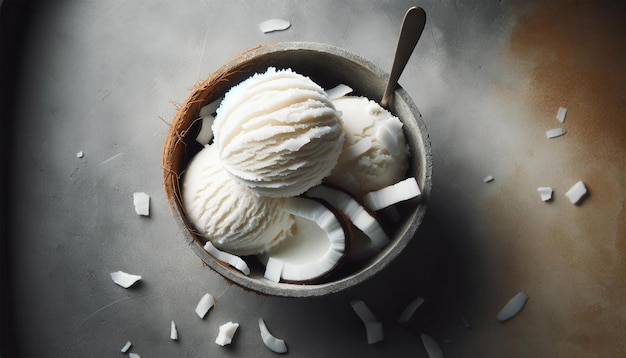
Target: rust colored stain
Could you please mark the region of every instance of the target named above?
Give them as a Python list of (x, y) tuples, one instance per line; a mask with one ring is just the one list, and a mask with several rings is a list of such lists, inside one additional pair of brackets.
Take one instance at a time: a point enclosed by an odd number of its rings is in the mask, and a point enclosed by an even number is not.
[[(522, 317), (524, 327), (513, 324), (507, 330), (519, 344), (534, 346), (528, 353), (537, 356), (626, 356), (626, 344), (623, 339), (626, 321), (626, 179), (626, 1), (610, 2), (545, 2), (519, 3), (515, 5), (516, 21), (510, 36), (509, 46), (503, 56), (507, 68), (515, 67), (529, 83), (529, 88), (502, 88), (497, 97), (500, 101), (523, 101), (527, 112), (520, 120), (530, 121), (520, 126), (526, 130), (536, 128), (536, 133), (524, 135), (530, 138), (526, 147), (510, 158), (509, 174), (484, 202), (496, 251), (502, 300), (521, 288), (529, 293), (530, 299)], [(589, 194), (579, 206), (570, 204), (563, 194), (580, 179), (588, 186)], [(555, 189), (553, 202), (542, 203), (534, 189), (545, 184)], [(546, 129), (560, 127), (568, 131), (563, 137), (547, 140), (543, 134)], [(569, 109), (563, 125), (554, 118), (560, 105)]]

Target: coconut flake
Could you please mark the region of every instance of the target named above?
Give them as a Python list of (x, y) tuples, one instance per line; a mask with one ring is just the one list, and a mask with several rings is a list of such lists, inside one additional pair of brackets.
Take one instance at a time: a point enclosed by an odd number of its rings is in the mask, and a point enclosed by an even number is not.
[(428, 335), (424, 334), (421, 334), (421, 339), (424, 347), (427, 353), (430, 358), (443, 358), (444, 356), (442, 351), (439, 345), (433, 338)]
[(554, 190), (550, 187), (538, 187), (537, 190), (540, 194), (541, 200), (544, 201), (548, 201), (552, 199), (553, 191)]
[(137, 215), (144, 216), (150, 216), (149, 210), (150, 205), (150, 196), (143, 192), (134, 192), (133, 195), (133, 202), (135, 209)]
[(398, 322), (401, 323), (408, 322), (415, 312), (421, 305), (424, 301), (425, 300), (421, 297), (417, 297), (405, 308), (399, 317)]
[(278, 283), (281, 277), (284, 265), (283, 261), (273, 257), (269, 257), (269, 258), (266, 264), (266, 268), (264, 273), (264, 277), (271, 281)]
[(546, 133), (546, 137), (549, 139), (561, 136), (565, 134), (566, 132), (564, 129), (560, 128), (552, 128), (554, 129), (547, 130)]
[(520, 291), (507, 302), (499, 312), (496, 317), (499, 321), (505, 321), (513, 317), (519, 313), (523, 307), (526, 302), (528, 298), (527, 294), (523, 291)]
[(240, 271), (246, 275), (250, 275), (250, 270), (248, 266), (244, 260), (240, 257), (220, 250), (215, 247), (210, 241), (207, 241), (204, 246), (204, 249), (208, 252), (218, 260), (226, 263)]
[(208, 115), (201, 118), (201, 128), (198, 134), (195, 139), (199, 143), (203, 145), (207, 145), (213, 137), (213, 132), (212, 127), (215, 117), (212, 115)]
[(130, 353), (129, 356), (129, 358), (140, 358), (140, 355), (136, 353)]
[(174, 321), (171, 321), (170, 338), (172, 340), (178, 340), (178, 333), (176, 325)]
[(585, 185), (582, 181), (578, 181), (575, 185), (568, 190), (565, 195), (567, 196), (571, 203), (575, 204), (579, 202), (587, 192), (586, 186)]
[(384, 333), (382, 324), (376, 317), (370, 309), (366, 305), (362, 300), (354, 300), (350, 302), (350, 303), (354, 311), (364, 324), (366, 329), (367, 339), (368, 344), (373, 344), (380, 341), (384, 340)]
[(287, 353), (287, 347), (284, 341), (273, 336), (269, 331), (263, 319), (259, 317), (259, 326), (262, 340), (265, 345), (271, 350), (276, 353)]
[(493, 176), (489, 175), (487, 176), (483, 179), (484, 183), (488, 183), (492, 181), (494, 181), (495, 178)]
[(200, 318), (204, 318), (207, 313), (214, 305), (215, 301), (212, 295), (208, 293), (206, 293), (200, 300), (197, 305), (195, 309), (195, 311)]
[(276, 31), (280, 31), (288, 29), (291, 25), (289, 21), (281, 19), (270, 19), (260, 23), (259, 26), (260, 30), (264, 33), (267, 33)]
[(121, 351), (122, 353), (126, 353), (130, 348), (132, 344), (130, 341), (127, 341), (125, 345), (122, 347)]
[(110, 274), (112, 281), (121, 287), (128, 288), (138, 281), (142, 278), (140, 275), (135, 275), (126, 273), (122, 271), (119, 271), (110, 273)]
[(371, 210), (376, 211), (397, 203), (403, 201), (419, 196), (421, 193), (416, 180), (413, 176), (397, 183), (379, 190), (368, 193), (363, 198), (365, 205)]
[(84, 154), (84, 153), (83, 151), (79, 151), (76, 155), (77, 158), (83, 158)]
[(219, 98), (209, 103), (201, 108), (199, 112), (199, 117), (201, 118), (209, 116), (214, 116), (216, 113), (217, 109), (220, 105), (223, 98), (224, 97), (219, 97)]
[(215, 343), (221, 346), (225, 346), (231, 344), (233, 337), (240, 324), (229, 321), (219, 327), (219, 331)]
[(330, 100), (334, 100), (342, 97), (352, 92), (353, 90), (352, 88), (344, 84), (340, 84), (335, 87), (332, 88), (325, 91), (327, 95), (327, 96)]
[(563, 123), (565, 119), (567, 112), (567, 108), (561, 107), (559, 107), (556, 117), (559, 122)]

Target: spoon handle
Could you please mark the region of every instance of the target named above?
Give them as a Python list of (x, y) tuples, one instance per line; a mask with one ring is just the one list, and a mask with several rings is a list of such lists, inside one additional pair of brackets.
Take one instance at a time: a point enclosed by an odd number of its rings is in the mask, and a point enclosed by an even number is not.
[(424, 29), (426, 21), (426, 13), (421, 7), (411, 7), (406, 13), (404, 17), (396, 50), (391, 71), (383, 97), (380, 103), (382, 107), (387, 108), (392, 95), (395, 89), (397, 82), (407, 63)]

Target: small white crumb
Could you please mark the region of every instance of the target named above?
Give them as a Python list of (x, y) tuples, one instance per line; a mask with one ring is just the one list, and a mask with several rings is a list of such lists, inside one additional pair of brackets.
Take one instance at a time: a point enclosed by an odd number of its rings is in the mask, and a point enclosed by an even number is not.
[(140, 355), (135, 353), (130, 353), (129, 356), (129, 358), (140, 358)]
[(130, 341), (127, 341), (126, 343), (121, 350), (122, 353), (126, 353), (130, 348), (132, 344)]
[(425, 334), (421, 334), (421, 339), (424, 347), (427, 352), (428, 356), (431, 358), (443, 358), (444, 356), (442, 351), (438, 343), (431, 337)]
[(495, 178), (493, 176), (489, 175), (487, 176), (483, 179), (484, 183), (488, 183), (492, 181), (494, 181)]
[(76, 155), (77, 158), (83, 158), (84, 154), (84, 153), (83, 151), (79, 151)]
[(560, 128), (552, 128), (554, 129), (547, 130), (546, 133), (546, 137), (549, 139), (558, 137), (563, 135), (567, 132), (564, 129)]
[(567, 196), (571, 203), (575, 204), (578, 203), (587, 192), (586, 186), (585, 185), (582, 181), (578, 181), (575, 185), (568, 190), (565, 195)]
[(525, 304), (528, 299), (528, 295), (524, 291), (520, 291), (507, 302), (499, 312), (496, 317), (499, 321), (505, 321), (517, 315), (521, 310)]
[(144, 216), (149, 216), (150, 214), (149, 209), (150, 205), (150, 196), (143, 192), (134, 192), (133, 195), (133, 202), (135, 209), (137, 215)]
[(281, 19), (271, 19), (262, 22), (259, 24), (259, 28), (263, 33), (267, 33), (276, 31), (280, 31), (288, 29), (291, 25), (289, 21)]
[(239, 326), (239, 323), (234, 323), (229, 321), (219, 327), (219, 331), (215, 343), (221, 346), (223, 346), (231, 344), (234, 335)]
[(178, 333), (177, 328), (174, 321), (171, 321), (170, 338), (172, 340), (178, 340)]
[(551, 187), (538, 187), (537, 190), (540, 194), (541, 200), (545, 202), (546, 201), (552, 200), (553, 190)]
[(118, 272), (114, 272), (110, 273), (111, 279), (118, 285), (122, 287), (127, 288), (131, 286), (142, 278), (140, 275), (135, 275), (126, 273), (122, 271), (116, 271)]
[(214, 299), (212, 295), (208, 293), (206, 293), (200, 300), (196, 307), (195, 311), (200, 318), (202, 319), (207, 313), (214, 305)]
[(559, 122), (563, 123), (565, 119), (567, 112), (567, 108), (561, 107), (559, 107), (556, 117)]

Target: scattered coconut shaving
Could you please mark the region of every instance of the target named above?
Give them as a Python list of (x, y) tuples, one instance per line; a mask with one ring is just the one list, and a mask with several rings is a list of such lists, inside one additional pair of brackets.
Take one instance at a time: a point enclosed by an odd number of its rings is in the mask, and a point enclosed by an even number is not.
[(276, 31), (282, 31), (288, 29), (291, 25), (289, 21), (281, 19), (271, 19), (264, 21), (259, 24), (259, 29), (264, 33), (268, 33)]
[(350, 302), (350, 303), (354, 311), (363, 322), (366, 328), (367, 340), (368, 344), (373, 344), (383, 340), (384, 339), (384, 335), (382, 323), (379, 321), (373, 313), (366, 305), (362, 300), (354, 300)]
[(507, 302), (499, 312), (496, 317), (499, 321), (505, 321), (517, 315), (521, 310), (525, 304), (528, 298), (528, 296), (524, 291), (520, 291)]
[(176, 325), (174, 321), (171, 321), (170, 338), (172, 340), (178, 340), (178, 333)]
[(215, 301), (212, 295), (208, 293), (206, 293), (200, 300), (197, 305), (195, 309), (195, 311), (200, 318), (203, 319), (209, 310), (214, 306), (215, 302)]
[(377, 211), (402, 201), (411, 199), (421, 195), (421, 193), (416, 180), (413, 176), (397, 183), (379, 190), (368, 193), (363, 198), (364, 203), (370, 210)]
[(77, 158), (83, 158), (84, 154), (84, 153), (83, 151), (79, 151), (76, 155)]
[(259, 318), (259, 326), (262, 340), (266, 347), (267, 347), (274, 352), (282, 354), (287, 352), (287, 347), (284, 341), (273, 336), (269, 331), (263, 318)]
[(537, 190), (539, 193), (542, 201), (548, 201), (552, 199), (553, 191), (554, 190), (550, 187), (538, 187)]
[(425, 334), (421, 334), (421, 339), (424, 347), (427, 353), (430, 358), (442, 358), (444, 357), (443, 352), (440, 347), (438, 343), (431, 337), (430, 336)]
[(139, 275), (129, 274), (122, 271), (119, 271), (110, 273), (110, 274), (112, 281), (121, 287), (128, 288), (134, 284), (142, 278), (143, 277)]
[(335, 87), (332, 88), (325, 91), (327, 95), (330, 100), (334, 100), (342, 97), (352, 92), (353, 90), (352, 88), (344, 84), (340, 84)]
[(129, 358), (140, 358), (140, 355), (136, 353), (130, 353), (129, 356)]
[(143, 192), (134, 192), (133, 195), (133, 202), (135, 209), (137, 215), (144, 216), (150, 216), (150, 196)]
[(198, 134), (195, 139), (199, 143), (203, 145), (208, 145), (213, 138), (213, 134), (212, 127), (215, 117), (211, 115), (202, 117), (201, 122), (201, 128)]
[(582, 181), (578, 181), (575, 185), (568, 190), (565, 195), (567, 196), (571, 203), (575, 204), (579, 202), (587, 193), (587, 190), (585, 185)]
[(246, 263), (241, 257), (222, 251), (218, 249), (209, 241), (207, 241), (204, 246), (204, 249), (218, 260), (226, 263), (235, 268), (246, 275), (250, 275), (250, 269)]
[(565, 119), (567, 112), (567, 108), (561, 107), (559, 107), (556, 117), (559, 122), (563, 123)]
[(229, 321), (219, 327), (219, 331), (215, 343), (221, 346), (225, 346), (231, 344), (233, 337), (240, 324)]
[(125, 345), (122, 347), (121, 352), (124, 353), (125, 353), (129, 350), (132, 345), (133, 344), (129, 341), (127, 341)]
[(547, 130), (546, 133), (546, 137), (549, 139), (555, 138), (561, 136), (565, 134), (566, 132), (564, 129), (560, 128), (552, 128), (554, 129)]
[(415, 312), (421, 305), (424, 301), (425, 300), (421, 297), (417, 297), (411, 302), (407, 306), (403, 311), (399, 317), (398, 322), (400, 323), (404, 323), (409, 321)]
[(495, 178), (493, 176), (489, 175), (487, 176), (483, 179), (484, 183), (488, 183), (494, 181)]

